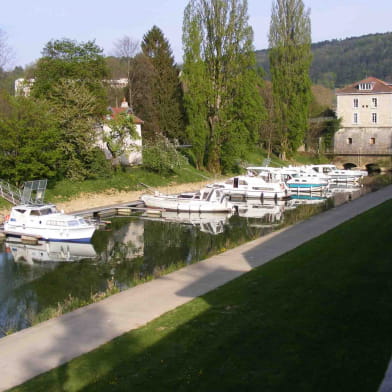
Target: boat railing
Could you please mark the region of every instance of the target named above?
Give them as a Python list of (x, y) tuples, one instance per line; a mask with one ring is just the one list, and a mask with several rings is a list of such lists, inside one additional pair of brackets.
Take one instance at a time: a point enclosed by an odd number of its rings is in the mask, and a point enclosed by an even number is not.
[(22, 197), (22, 191), (18, 188), (3, 180), (0, 180), (0, 196), (12, 204), (16, 205), (21, 203)]

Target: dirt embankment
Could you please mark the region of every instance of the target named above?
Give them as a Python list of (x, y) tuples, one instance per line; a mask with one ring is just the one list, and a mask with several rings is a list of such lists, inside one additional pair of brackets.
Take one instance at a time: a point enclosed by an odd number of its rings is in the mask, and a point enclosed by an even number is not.
[[(81, 194), (77, 197), (69, 201), (56, 203), (59, 210), (64, 210), (64, 212), (69, 213), (97, 207), (114, 205), (138, 200), (142, 194), (147, 193), (147, 190), (122, 192), (111, 189), (105, 192), (97, 193), (87, 193)], [(212, 180), (200, 182), (180, 184), (154, 188), (154, 190), (157, 190), (163, 193), (175, 194), (187, 191), (194, 191), (198, 190), (207, 184)], [(0, 210), (0, 221), (9, 213), (9, 209)]]

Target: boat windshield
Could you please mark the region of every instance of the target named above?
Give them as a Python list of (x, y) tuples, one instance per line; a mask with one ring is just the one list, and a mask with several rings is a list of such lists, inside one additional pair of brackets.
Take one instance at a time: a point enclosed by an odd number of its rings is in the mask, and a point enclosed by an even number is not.
[(54, 208), (54, 212), (53, 209), (50, 207), (46, 208), (33, 210), (30, 211), (30, 215), (37, 216), (42, 216), (51, 214), (57, 211)]

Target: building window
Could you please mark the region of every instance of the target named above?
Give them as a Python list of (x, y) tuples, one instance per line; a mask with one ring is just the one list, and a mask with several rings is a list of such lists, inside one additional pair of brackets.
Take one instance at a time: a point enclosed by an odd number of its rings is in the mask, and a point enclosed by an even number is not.
[(353, 141), (352, 138), (347, 138), (347, 144), (352, 144)]
[(357, 98), (354, 98), (353, 103), (354, 108), (358, 108), (359, 103)]
[(372, 90), (373, 88), (373, 83), (362, 83), (358, 85), (359, 90)]
[(376, 124), (377, 122), (377, 113), (372, 113), (372, 123)]
[(378, 104), (377, 99), (378, 98), (372, 98), (372, 106), (373, 108), (377, 108), (377, 102)]
[(376, 140), (374, 137), (373, 137), (369, 139), (369, 144), (374, 145)]
[(353, 116), (353, 123), (356, 124), (358, 123), (358, 113), (354, 113)]

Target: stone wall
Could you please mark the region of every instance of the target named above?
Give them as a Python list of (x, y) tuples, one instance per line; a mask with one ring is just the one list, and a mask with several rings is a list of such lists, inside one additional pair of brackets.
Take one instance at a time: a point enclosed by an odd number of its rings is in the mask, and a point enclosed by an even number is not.
[(347, 127), (339, 130), (334, 137), (334, 154), (352, 154), (356, 155), (361, 154), (379, 155), (392, 154), (392, 127)]

